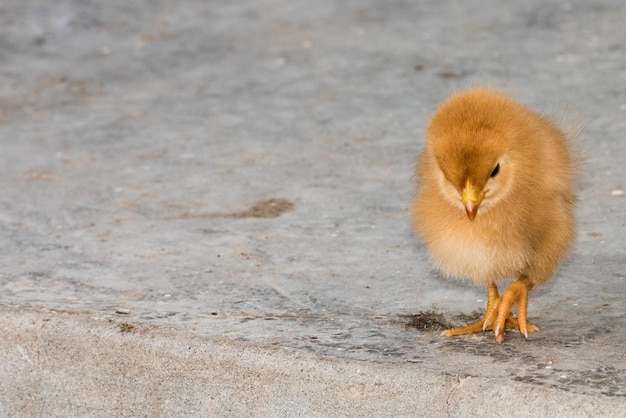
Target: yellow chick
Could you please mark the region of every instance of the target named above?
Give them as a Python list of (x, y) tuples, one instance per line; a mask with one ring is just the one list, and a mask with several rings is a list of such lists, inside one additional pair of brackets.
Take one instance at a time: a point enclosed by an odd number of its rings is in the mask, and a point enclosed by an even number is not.
[[(553, 275), (561, 258), (570, 250), (576, 237), (574, 211), (576, 198), (573, 188), (574, 157), (564, 134), (551, 121), (521, 105), (506, 95), (487, 88), (472, 88), (453, 95), (438, 108), (427, 127), (425, 146), (417, 167), (418, 185), (411, 210), (411, 215), (418, 234), (423, 238), (431, 258), (446, 276), (471, 279), (488, 287), (487, 309), (482, 319), (466, 326), (447, 330), (444, 335), (453, 336), (493, 330), (498, 344), (504, 340), (504, 329), (517, 329), (526, 337), (538, 329), (527, 322), (528, 293), (534, 286), (545, 284)], [(497, 282), (515, 279), (500, 297)], [(512, 305), (517, 307), (517, 319), (511, 315)]]

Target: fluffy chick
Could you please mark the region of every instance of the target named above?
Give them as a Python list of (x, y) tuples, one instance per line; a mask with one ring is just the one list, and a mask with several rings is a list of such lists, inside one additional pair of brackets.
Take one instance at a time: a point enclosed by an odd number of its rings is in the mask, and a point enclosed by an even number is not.
[[(521, 105), (506, 95), (487, 88), (472, 88), (453, 95), (438, 108), (427, 127), (425, 146), (417, 167), (418, 185), (411, 210), (411, 215), (418, 234), (423, 238), (431, 258), (445, 275), (471, 279), (488, 287), (487, 309), (482, 319), (465, 327), (450, 329), (443, 334), (451, 336), (494, 330), (497, 343), (503, 342), (505, 328), (517, 329), (526, 337), (538, 329), (526, 321), (528, 293), (534, 286), (545, 284), (553, 275), (561, 258), (569, 251), (575, 239), (574, 207), (576, 199), (573, 189), (574, 159), (565, 135), (551, 121)], [(500, 298), (497, 283), (511, 278), (515, 279)], [(512, 316), (511, 307), (516, 304), (517, 318)]]

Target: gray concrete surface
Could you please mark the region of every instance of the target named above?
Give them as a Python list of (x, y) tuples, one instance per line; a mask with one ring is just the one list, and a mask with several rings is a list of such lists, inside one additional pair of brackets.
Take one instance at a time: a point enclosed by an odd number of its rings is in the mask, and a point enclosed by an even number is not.
[[(626, 6), (620, 1), (526, 2), (278, 1), (200, 2), (116, 1), (104, 2), (31, 0), (0, 2), (0, 245), (0, 416), (533, 416), (626, 416), (626, 195)], [(462, 323), (485, 305), (486, 291), (469, 283), (442, 279), (428, 262), (423, 248), (413, 234), (406, 214), (413, 188), (412, 169), (430, 113), (454, 89), (485, 82), (510, 91), (534, 109), (551, 113), (565, 108), (587, 126), (578, 140), (588, 159), (580, 177), (579, 236), (576, 248), (547, 286), (532, 291), (528, 318), (542, 329), (527, 341), (513, 332), (498, 346), (490, 334), (445, 340), (437, 330), (408, 327), (407, 315), (420, 315), (434, 322)], [(257, 206), (273, 198), (274, 205)]]

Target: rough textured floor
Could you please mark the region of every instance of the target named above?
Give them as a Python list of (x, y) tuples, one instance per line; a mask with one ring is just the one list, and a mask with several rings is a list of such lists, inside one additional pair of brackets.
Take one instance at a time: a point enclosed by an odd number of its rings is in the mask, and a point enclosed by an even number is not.
[[(623, 416), (626, 404), (626, 8), (622, 1), (525, 2), (283, 1), (264, 0), (229, 2), (112, 1), (104, 3), (69, 0), (60, 3), (4, 1), (0, 6), (0, 357), (0, 416), (346, 416), (500, 416)], [(428, 261), (423, 247), (413, 234), (407, 212), (414, 186), (413, 166), (422, 146), (425, 126), (436, 105), (455, 89), (486, 83), (510, 92), (532, 108), (557, 117), (574, 130), (576, 120), (586, 127), (577, 141), (587, 158), (579, 179), (579, 241), (552, 281), (530, 293), (529, 320), (541, 329), (527, 340), (512, 331), (500, 346), (490, 334), (449, 339), (439, 336), (442, 327), (465, 323), (485, 308), (487, 291), (470, 283), (442, 278)]]

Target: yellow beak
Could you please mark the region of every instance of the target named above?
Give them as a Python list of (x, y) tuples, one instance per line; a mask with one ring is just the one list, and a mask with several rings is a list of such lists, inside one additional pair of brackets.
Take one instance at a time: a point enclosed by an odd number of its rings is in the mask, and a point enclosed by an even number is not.
[(467, 215), (470, 220), (474, 220), (476, 216), (478, 208), (484, 197), (485, 193), (479, 191), (475, 189), (468, 178), (466, 181), (466, 185), (462, 191), (462, 202), (465, 207)]

